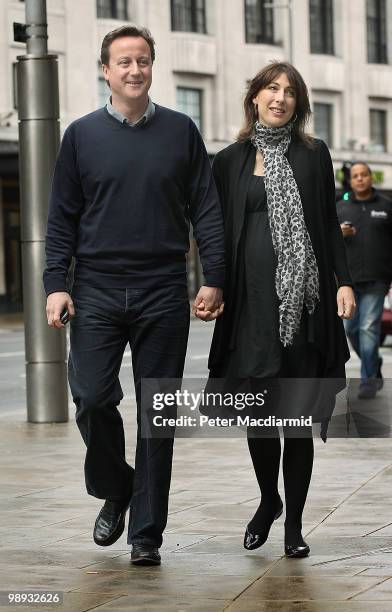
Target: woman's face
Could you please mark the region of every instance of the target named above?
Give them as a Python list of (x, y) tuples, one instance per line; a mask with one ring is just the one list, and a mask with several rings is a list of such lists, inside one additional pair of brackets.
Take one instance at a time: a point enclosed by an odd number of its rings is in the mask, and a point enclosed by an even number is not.
[(288, 123), (294, 115), (296, 107), (296, 94), (285, 73), (282, 73), (264, 88), (260, 90), (256, 96), (252, 100), (254, 104), (257, 104), (259, 122), (270, 127), (281, 127)]

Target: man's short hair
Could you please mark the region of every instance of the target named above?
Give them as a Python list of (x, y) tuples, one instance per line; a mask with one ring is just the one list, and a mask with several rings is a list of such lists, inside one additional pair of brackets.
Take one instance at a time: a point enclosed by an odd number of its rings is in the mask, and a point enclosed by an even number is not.
[(129, 26), (125, 25), (115, 29), (106, 34), (102, 42), (101, 51), (101, 61), (102, 65), (108, 65), (110, 54), (109, 48), (111, 44), (115, 39), (123, 37), (142, 37), (148, 43), (150, 50), (152, 62), (153, 63), (155, 59), (155, 42), (150, 32), (147, 28), (134, 26)]
[(354, 166), (358, 165), (362, 165), (366, 167), (370, 175), (371, 176), (372, 176), (372, 172), (370, 167), (366, 162), (360, 161), (355, 161), (351, 163), (350, 168), (350, 173)]

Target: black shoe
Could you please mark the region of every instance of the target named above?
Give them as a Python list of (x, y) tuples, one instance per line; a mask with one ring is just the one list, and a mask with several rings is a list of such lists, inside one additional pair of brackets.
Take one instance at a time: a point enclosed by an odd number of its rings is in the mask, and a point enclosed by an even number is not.
[(158, 548), (150, 545), (140, 544), (135, 544), (132, 546), (131, 557), (131, 563), (134, 565), (144, 566), (159, 565), (161, 564), (161, 558), (159, 553)]
[(124, 531), (125, 523), (125, 517), (130, 504), (130, 500), (124, 501), (112, 501), (106, 500), (104, 505), (98, 515), (94, 526), (93, 537), (95, 544), (102, 546), (108, 546), (117, 541)]
[(263, 532), (259, 534), (253, 533), (249, 530), (249, 527), (247, 527), (244, 537), (243, 547), (248, 550), (253, 550), (258, 548), (264, 544), (267, 540), (272, 523), (276, 520), (282, 515), (283, 511), (283, 503), (280, 498), (280, 503), (278, 509), (273, 517), (271, 522), (267, 528)]
[(358, 399), (374, 399), (376, 395), (377, 387), (376, 389), (376, 385), (377, 384), (365, 382), (367, 383), (361, 383), (358, 395)]
[(375, 385), (376, 383), (376, 391), (377, 391), (381, 390), (384, 384), (384, 382), (382, 374), (381, 369), (383, 362), (382, 358), (380, 356), (378, 364), (378, 369), (377, 371)]
[(285, 556), (291, 558), (301, 558), (306, 557), (309, 555), (310, 551), (310, 547), (304, 541), (304, 546), (293, 545), (287, 544), (285, 546)]

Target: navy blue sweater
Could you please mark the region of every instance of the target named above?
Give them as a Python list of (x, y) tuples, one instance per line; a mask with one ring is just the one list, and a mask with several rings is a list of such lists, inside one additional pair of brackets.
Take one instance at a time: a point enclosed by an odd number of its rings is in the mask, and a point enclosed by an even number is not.
[(44, 287), (47, 295), (56, 291), (67, 291), (66, 280), (72, 257), (76, 260), (74, 277), (76, 283), (107, 288), (128, 288), (148, 287), (154, 284), (186, 284), (186, 265), (185, 254), (189, 248), (189, 221), (192, 222), (207, 285), (222, 287), (224, 282), (224, 246), (222, 214), (206, 151), (200, 134), (190, 118), (178, 112), (156, 105), (156, 113), (146, 124), (132, 128), (117, 121), (103, 108), (78, 119), (69, 126), (64, 135), (54, 173), (50, 202), (46, 241), (46, 268), (44, 272)]

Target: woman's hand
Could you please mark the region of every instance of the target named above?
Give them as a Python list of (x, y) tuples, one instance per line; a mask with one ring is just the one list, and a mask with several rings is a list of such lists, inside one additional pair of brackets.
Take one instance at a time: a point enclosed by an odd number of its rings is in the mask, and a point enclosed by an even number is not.
[(341, 286), (337, 292), (337, 296), (338, 316), (344, 319), (351, 319), (355, 311), (356, 307), (355, 298), (354, 293), (351, 287), (347, 286)]

